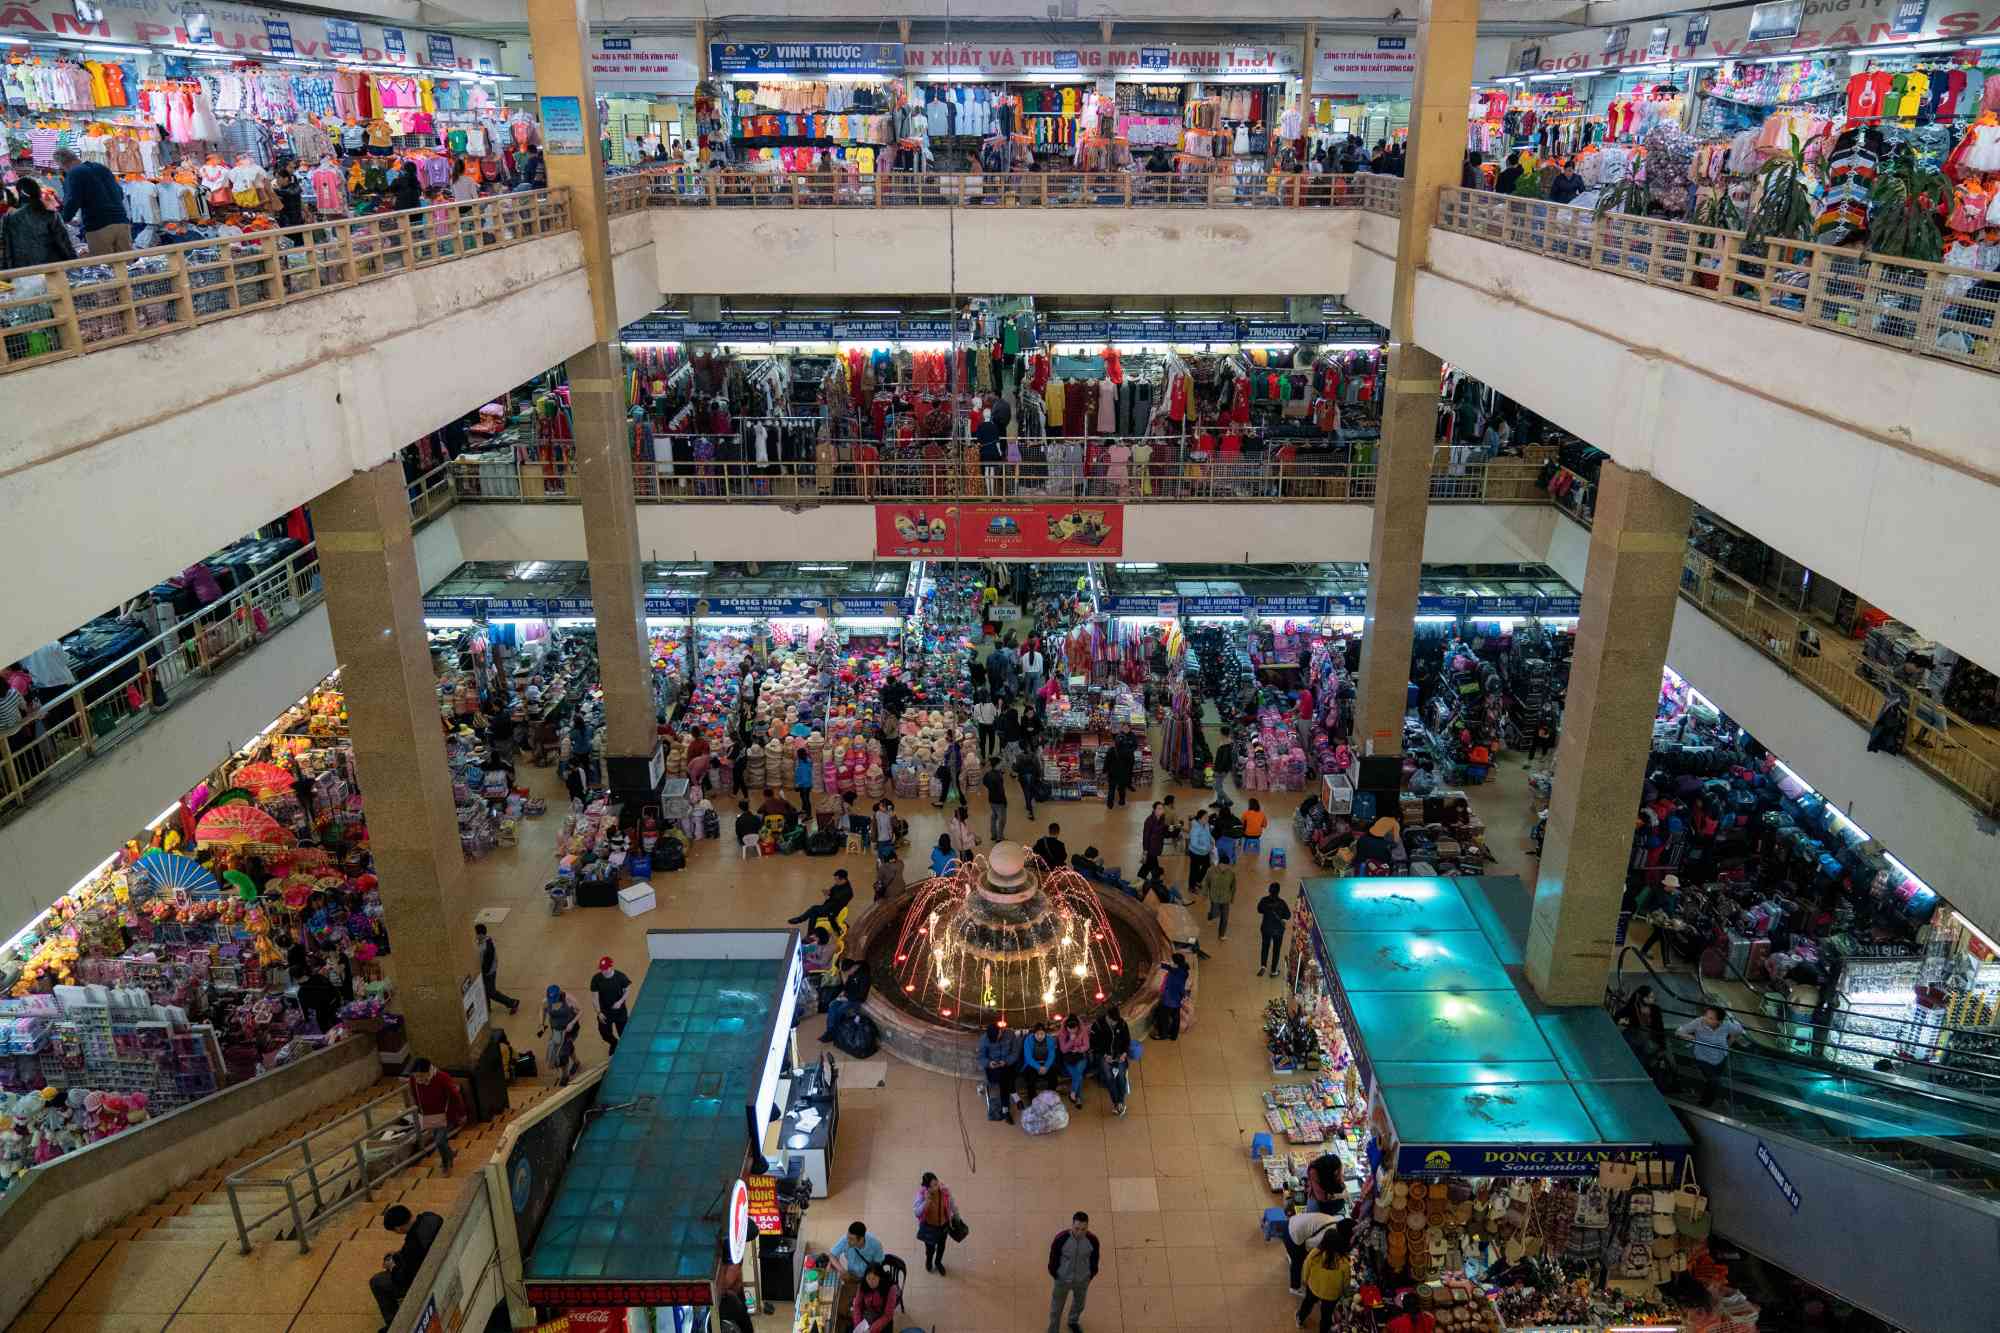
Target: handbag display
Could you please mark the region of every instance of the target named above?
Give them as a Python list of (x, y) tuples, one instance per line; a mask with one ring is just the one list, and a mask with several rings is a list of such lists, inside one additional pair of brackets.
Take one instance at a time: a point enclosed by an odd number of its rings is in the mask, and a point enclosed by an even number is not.
[(1598, 1173), (1599, 1184), (1606, 1190), (1617, 1192), (1631, 1189), (1636, 1181), (1637, 1169), (1633, 1163), (1605, 1161), (1599, 1164)]

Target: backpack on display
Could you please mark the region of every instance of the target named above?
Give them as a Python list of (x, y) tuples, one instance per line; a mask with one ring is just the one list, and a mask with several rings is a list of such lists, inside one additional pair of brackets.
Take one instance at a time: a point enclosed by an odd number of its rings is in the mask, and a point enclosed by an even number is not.
[(686, 853), (683, 845), (678, 839), (669, 837), (662, 839), (652, 859), (654, 872), (676, 872), (686, 867)]

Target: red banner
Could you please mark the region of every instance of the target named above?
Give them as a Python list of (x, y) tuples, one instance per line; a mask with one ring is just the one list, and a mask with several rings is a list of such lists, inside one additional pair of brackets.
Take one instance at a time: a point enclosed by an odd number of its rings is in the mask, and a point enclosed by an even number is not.
[(1081, 501), (1065, 503), (975, 503), (877, 504), (876, 509), (876, 556), (885, 558), (1086, 559), (1120, 557), (1124, 551), (1122, 506)]

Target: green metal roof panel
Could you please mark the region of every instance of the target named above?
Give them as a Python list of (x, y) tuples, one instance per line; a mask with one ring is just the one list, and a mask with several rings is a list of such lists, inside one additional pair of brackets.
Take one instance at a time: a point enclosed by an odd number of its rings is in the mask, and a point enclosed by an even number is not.
[(1585, 1144), (1601, 1142), (1596, 1125), (1573, 1089), (1564, 1082), (1527, 1084), (1485, 1084), (1393, 1089), (1386, 1092), (1391, 1117), (1403, 1144)]
[(1324, 931), (1389, 931), (1400, 930), (1465, 931), (1478, 929), (1478, 924), (1451, 878), (1412, 877), (1408, 878), (1348, 878), (1311, 880), (1304, 886), (1316, 920)]
[(1366, 992), (1350, 992), (1349, 999), (1371, 1062), (1495, 1062), (1548, 1059), (1548, 1052), (1520, 998), (1512, 992), (1479, 991), (1465, 994)]
[(1595, 1143), (1622, 1144), (1691, 1145), (1691, 1140), (1684, 1126), (1649, 1080), (1631, 1081), (1581, 1082), (1571, 1085), (1595, 1127)]
[(1566, 1082), (1561, 1067), (1552, 1060), (1528, 1061), (1470, 1062), (1453, 1060), (1442, 1062), (1382, 1062), (1373, 1066), (1378, 1084), (1383, 1088), (1553, 1082)]
[(1616, 1026), (1599, 1007), (1545, 1011), (1536, 1016), (1535, 1023), (1553, 1056), (1573, 1081), (1633, 1080), (1651, 1085), (1644, 1069)]
[(1338, 931), (1327, 941), (1343, 983), (1349, 991), (1512, 991), (1512, 981), (1479, 931)]

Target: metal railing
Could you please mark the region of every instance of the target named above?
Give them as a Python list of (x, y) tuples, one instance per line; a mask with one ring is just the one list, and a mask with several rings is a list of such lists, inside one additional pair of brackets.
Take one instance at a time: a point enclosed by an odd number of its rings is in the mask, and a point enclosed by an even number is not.
[[(1375, 497), (1376, 465), (1257, 458), (1232, 462), (1209, 459), (1137, 464), (1093, 463), (1089, 472), (1046, 462), (986, 465), (963, 461), (964, 441), (951, 441), (953, 457), (864, 461), (849, 456), (826, 463), (807, 461), (760, 464), (736, 461), (634, 462), (635, 497), (641, 503), (713, 503), (751, 501), (834, 503), (1092, 500), (1128, 504), (1199, 502), (1234, 503), (1371, 503)], [(458, 501), (571, 502), (582, 498), (574, 461), (497, 461), (462, 458), (452, 466), (452, 485)], [(1431, 500), (1444, 503), (1545, 503), (1548, 495), (1539, 487), (1540, 465), (1516, 461), (1465, 464), (1453, 470), (1441, 458), (1431, 480)]]
[(1991, 371), (2000, 369), (2000, 283), (1991, 274), (1929, 262), (1894, 258), (1846, 247), (1785, 240), (1749, 245), (1741, 232), (1619, 213), (1600, 215), (1589, 209), (1454, 187), (1442, 191), (1438, 227), (1809, 326)]
[(413, 528), (420, 528), (439, 514), (452, 507), (456, 500), (452, 482), (452, 464), (446, 462), (410, 481), (407, 486)]
[[(1872, 728), (1890, 698), (1882, 686), (1850, 669), (1858, 659), (1808, 646), (1819, 637), (1837, 632), (1785, 606), (1700, 553), (1689, 550), (1683, 572), (1680, 595), (1865, 729)], [(1989, 730), (1971, 722), (1914, 690), (1901, 690), (1911, 701), (1901, 745), (1901, 755), (1986, 813), (2000, 812), (2000, 740)], [(1569, 486), (1554, 486), (1556, 505), (1588, 527), (1590, 523), (1589, 497), (1595, 488), (1572, 472)]]
[(1367, 175), (1318, 175), (1278, 172), (1239, 173), (1223, 171), (1186, 175), (1133, 170), (1104, 172), (965, 172), (789, 173), (725, 170), (699, 173), (650, 173), (653, 206), (840, 207), (999, 206), (1076, 208), (1191, 207), (1344, 207), (1394, 212), (1401, 194), (1402, 178)]
[[(224, 1179), (241, 1253), (251, 1252), (251, 1233), (268, 1223), (289, 1216), (292, 1234), (302, 1254), (309, 1252), (311, 1234), (356, 1199), (372, 1200), (375, 1183), (431, 1150), (430, 1136), (419, 1132), (417, 1110), (409, 1084), (403, 1080), (397, 1089), (245, 1165)], [(284, 1201), (255, 1216), (246, 1219), (242, 1194), (282, 1189)], [(255, 1175), (261, 1167), (296, 1156), (300, 1165), (274, 1175)], [(357, 1121), (362, 1125), (358, 1134), (347, 1128)]]
[(279, 306), (567, 230), (571, 220), (565, 191), (511, 193), (230, 237), (220, 237), (5, 272), (0, 298), (0, 374)]
[(17, 809), (70, 778), (106, 750), (122, 742), (255, 643), (293, 621), (323, 598), (316, 545), (308, 545), (208, 606), (120, 656), (59, 695), (40, 704), (39, 716), (0, 742), (0, 817)]

